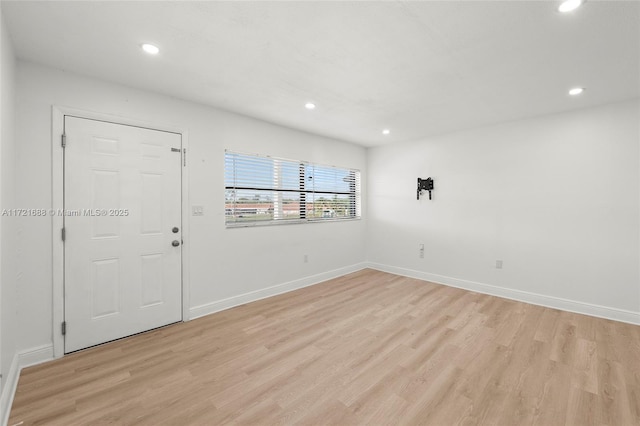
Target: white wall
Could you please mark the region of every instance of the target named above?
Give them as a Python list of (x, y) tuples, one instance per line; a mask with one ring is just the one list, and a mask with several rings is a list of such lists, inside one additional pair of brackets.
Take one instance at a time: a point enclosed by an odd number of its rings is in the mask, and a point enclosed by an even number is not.
[[(14, 199), (14, 135), (15, 87), (15, 60), (12, 46), (0, 9), (0, 131), (0, 210), (13, 208)], [(17, 322), (16, 312), (17, 308), (15, 271), (14, 267), (15, 253), (15, 219), (7, 216), (0, 216), (0, 373), (2, 377), (0, 388), (5, 392), (5, 385), (10, 385), (7, 381), (11, 364), (14, 359), (16, 352), (17, 331), (15, 326)], [(4, 392), (2, 401), (4, 404), (6, 396)], [(0, 422), (3, 417), (0, 412)]]
[[(635, 100), (601, 107), (541, 117), (427, 139), (416, 142), (370, 149), (368, 153), (368, 259), (382, 269), (433, 279), (444, 283), (591, 312), (588, 304), (640, 313), (639, 252), (639, 178), (640, 100)], [(434, 177), (433, 201), (426, 195), (416, 201), (416, 179)], [(418, 258), (419, 243), (425, 244), (425, 259)], [(503, 260), (503, 269), (496, 269), (496, 260)], [(631, 321), (640, 318), (634, 314), (623, 318)], [(557, 298), (577, 303), (567, 304)]]
[[(200, 105), (19, 61), (17, 95), (18, 103), (16, 129), (18, 143), (17, 150), (18, 206), (28, 208), (47, 208), (51, 207), (51, 105), (65, 106), (188, 129), (189, 192), (190, 204), (205, 206), (205, 217), (190, 217), (191, 234), (190, 247), (191, 306), (196, 314), (206, 313), (210, 304), (238, 295), (360, 264), (365, 260), (364, 237), (365, 221), (344, 222), (233, 229), (224, 229), (224, 149), (230, 149), (361, 169), (365, 180), (366, 151), (362, 147), (285, 128)], [(19, 265), (23, 278), (19, 288), (20, 306), (20, 349), (26, 349), (52, 343), (51, 221), (32, 217), (25, 225), (20, 239), (25, 258)], [(309, 254), (309, 263), (303, 263), (304, 253)]]
[[(296, 131), (219, 110), (28, 63), (17, 62), (16, 164), (16, 207), (48, 209), (51, 205), (51, 105), (60, 105), (186, 128), (189, 136), (189, 204), (205, 206), (205, 217), (191, 217), (191, 262), (191, 306), (197, 315), (227, 298), (355, 265), (364, 261), (402, 273), (419, 273), (442, 282), (484, 285), (638, 313), (640, 309), (639, 262), (640, 130), (638, 126), (640, 111), (639, 100), (515, 122), (403, 144), (366, 150), (354, 145)], [(363, 169), (366, 221), (235, 229), (224, 228), (223, 152), (225, 148)], [(19, 350), (41, 347), (52, 342), (51, 221), (31, 217), (18, 226), (18, 251), (26, 255), (18, 260)], [(415, 200), (416, 177), (435, 178), (434, 200)], [(418, 243), (425, 243), (425, 259), (418, 259)], [(495, 269), (495, 260), (503, 260), (504, 268)], [(303, 263), (303, 254), (309, 254), (309, 263)]]

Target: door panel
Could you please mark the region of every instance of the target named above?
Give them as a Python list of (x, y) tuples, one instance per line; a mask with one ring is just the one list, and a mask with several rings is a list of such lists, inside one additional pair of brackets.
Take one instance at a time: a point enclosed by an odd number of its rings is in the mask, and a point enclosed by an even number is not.
[(64, 199), (65, 217), (65, 319), (66, 323), (65, 352), (70, 352), (182, 320), (181, 245), (172, 246), (174, 239), (181, 243), (181, 232), (173, 233), (172, 227), (181, 228), (181, 136), (177, 134), (67, 116), (64, 121), (66, 134)]

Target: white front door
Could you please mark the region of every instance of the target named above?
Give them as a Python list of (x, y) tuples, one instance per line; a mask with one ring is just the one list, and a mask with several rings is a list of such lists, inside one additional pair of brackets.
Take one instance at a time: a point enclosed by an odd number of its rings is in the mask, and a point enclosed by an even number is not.
[(64, 183), (65, 283), (65, 353), (71, 352), (182, 320), (181, 247), (181, 135), (172, 133), (81, 118), (65, 116)]

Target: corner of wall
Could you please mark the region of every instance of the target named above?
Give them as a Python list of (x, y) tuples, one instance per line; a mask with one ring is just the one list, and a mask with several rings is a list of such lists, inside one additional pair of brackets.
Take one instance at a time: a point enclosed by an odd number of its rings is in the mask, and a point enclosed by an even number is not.
[(18, 354), (15, 354), (12, 360), (9, 370), (6, 375), (0, 396), (0, 425), (7, 425), (11, 408), (18, 382), (19, 377)]
[(53, 359), (53, 348), (50, 344), (35, 348), (15, 354), (12, 360), (6, 379), (5, 384), (0, 395), (0, 425), (4, 426), (7, 425), (12, 405), (22, 369), (42, 363)]
[[(17, 381), (18, 371), (18, 365), (16, 319), (16, 294), (17, 290), (16, 277), (14, 272), (15, 232), (12, 226), (12, 218), (3, 215), (0, 221), (0, 375), (0, 419), (6, 420)], [(2, 8), (0, 3), (0, 189), (0, 209), (13, 207), (15, 191), (14, 187), (15, 117), (16, 58), (2, 12)]]

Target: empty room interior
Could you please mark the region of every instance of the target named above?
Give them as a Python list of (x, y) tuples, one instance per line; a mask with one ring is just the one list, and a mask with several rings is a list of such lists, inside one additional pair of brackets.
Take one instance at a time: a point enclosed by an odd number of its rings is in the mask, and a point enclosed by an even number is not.
[(272, 424), (337, 425), (640, 425), (640, 1), (631, 1), (59, 1), (0, 1), (0, 418), (0, 425), (158, 425)]

